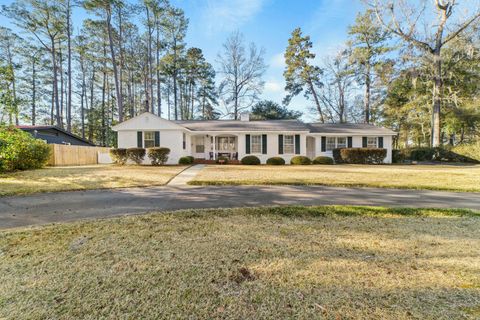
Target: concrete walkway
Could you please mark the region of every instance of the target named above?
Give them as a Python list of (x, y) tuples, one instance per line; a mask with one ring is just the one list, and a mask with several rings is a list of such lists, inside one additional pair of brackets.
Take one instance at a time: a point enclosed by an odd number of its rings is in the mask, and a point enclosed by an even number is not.
[(206, 208), (281, 205), (354, 205), (410, 207), (465, 208), (480, 210), (480, 193), (464, 193), (429, 191), (365, 188), (350, 188), (315, 186), (235, 186), (183, 187), (161, 186), (163, 187), (133, 188), (52, 193), (0, 198), (0, 228), (7, 228), (93, 218), (99, 218), (129, 214), (136, 214), (154, 211), (160, 211), (193, 208)]
[(198, 164), (188, 168), (181, 172), (170, 181), (167, 185), (173, 187), (184, 187), (188, 186), (188, 182), (192, 180), (192, 179), (206, 166), (202, 164)]

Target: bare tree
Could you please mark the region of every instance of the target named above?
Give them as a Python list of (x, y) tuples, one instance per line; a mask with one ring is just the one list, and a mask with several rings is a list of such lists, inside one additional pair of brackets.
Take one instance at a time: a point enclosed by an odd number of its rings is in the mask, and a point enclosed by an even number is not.
[(432, 125), (432, 132), (431, 139), (433, 147), (441, 145), (440, 130), (441, 121), (440, 123), (443, 89), (442, 65), (443, 63), (441, 53), (442, 49), (447, 43), (456, 38), (464, 31), (472, 25), (476, 20), (480, 18), (480, 6), (478, 0), (473, 0), (470, 7), (472, 9), (468, 16), (461, 16), (454, 14), (454, 8), (459, 5), (456, 0), (434, 0), (433, 4), (430, 8), (436, 12), (427, 11), (427, 0), (416, 0), (412, 1), (406, 0), (395, 1), (389, 0), (374, 0), (370, 4), (376, 15), (378, 20), (384, 28), (399, 37), (404, 41), (427, 54), (432, 61), (434, 70)]
[(223, 52), (217, 56), (220, 67), (219, 73), (224, 76), (219, 87), (219, 92), (223, 99), (227, 109), (227, 113), (233, 115), (234, 119), (238, 119), (239, 112), (248, 108), (258, 99), (258, 95), (262, 92), (264, 84), (262, 77), (266, 69), (264, 61), (264, 49), (258, 49), (254, 43), (250, 43), (248, 54), (245, 47), (243, 35), (238, 32), (233, 32), (223, 45)]

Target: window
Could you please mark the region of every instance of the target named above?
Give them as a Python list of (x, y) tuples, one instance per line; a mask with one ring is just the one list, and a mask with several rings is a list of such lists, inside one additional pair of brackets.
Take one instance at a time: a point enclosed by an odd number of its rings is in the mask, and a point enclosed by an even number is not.
[(186, 147), (186, 135), (187, 134), (183, 133), (183, 148), (185, 151)]
[(218, 137), (217, 140), (217, 148), (216, 146), (217, 151), (235, 151), (235, 137)]
[(347, 138), (345, 137), (327, 137), (326, 140), (326, 151), (331, 151), (336, 148), (347, 148)]
[(151, 131), (146, 131), (148, 132), (144, 132), (144, 148), (148, 148), (155, 147), (155, 133)]
[(260, 135), (252, 135), (251, 138), (251, 153), (255, 153), (259, 154), (262, 153), (262, 136)]
[(367, 137), (367, 148), (377, 148), (377, 137)]
[(284, 135), (284, 143), (283, 150), (285, 154), (294, 154), (294, 135)]
[(326, 140), (326, 151), (331, 151), (336, 148), (336, 138), (334, 137), (327, 137)]
[(337, 137), (337, 146), (335, 147), (340, 148), (346, 148), (347, 146), (347, 138), (345, 137)]

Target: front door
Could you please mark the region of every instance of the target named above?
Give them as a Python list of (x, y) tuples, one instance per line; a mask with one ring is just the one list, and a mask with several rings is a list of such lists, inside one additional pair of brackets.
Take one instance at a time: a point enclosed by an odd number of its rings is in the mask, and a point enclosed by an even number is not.
[(309, 157), (311, 159), (315, 158), (315, 138), (313, 137), (307, 137), (306, 140), (306, 149), (307, 157)]

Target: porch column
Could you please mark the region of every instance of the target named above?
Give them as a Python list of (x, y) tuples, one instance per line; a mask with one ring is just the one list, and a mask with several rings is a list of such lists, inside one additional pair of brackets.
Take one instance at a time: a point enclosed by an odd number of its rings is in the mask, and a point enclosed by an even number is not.
[(215, 160), (217, 159), (216, 152), (216, 136), (214, 135), (212, 135), (213, 139), (213, 159)]

